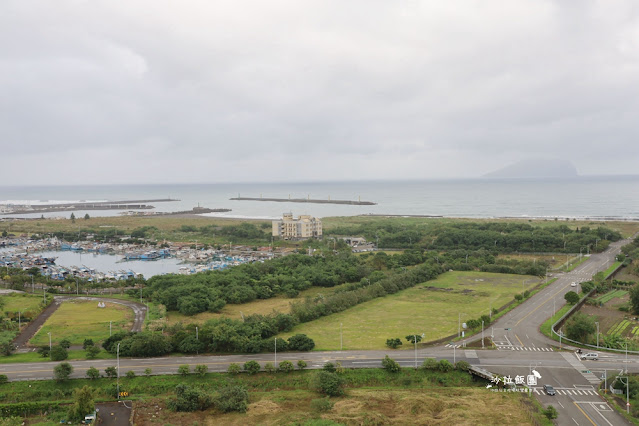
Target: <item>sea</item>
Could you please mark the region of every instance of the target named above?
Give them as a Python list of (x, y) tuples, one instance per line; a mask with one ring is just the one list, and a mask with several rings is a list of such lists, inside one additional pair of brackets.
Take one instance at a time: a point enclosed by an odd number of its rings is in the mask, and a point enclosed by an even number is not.
[[(592, 176), (564, 179), (469, 179), (447, 180), (309, 182), (180, 184), (41, 186), (0, 186), (0, 205), (21, 204), (37, 205), (78, 201), (113, 201), (163, 199), (170, 198), (180, 201), (150, 203), (156, 212), (173, 212), (190, 210), (197, 206), (215, 209), (231, 209), (229, 212), (204, 214), (215, 217), (271, 219), (278, 218), (285, 212), (323, 217), (368, 215), (431, 216), (478, 218), (574, 218), (639, 220), (639, 176)], [(258, 201), (230, 201), (230, 197), (248, 197), (370, 201), (376, 205), (353, 205)], [(120, 210), (89, 210), (74, 212), (75, 216), (112, 216), (122, 214)], [(7, 215), (0, 213), (0, 217), (69, 217), (72, 212), (57, 212), (15, 215)]]

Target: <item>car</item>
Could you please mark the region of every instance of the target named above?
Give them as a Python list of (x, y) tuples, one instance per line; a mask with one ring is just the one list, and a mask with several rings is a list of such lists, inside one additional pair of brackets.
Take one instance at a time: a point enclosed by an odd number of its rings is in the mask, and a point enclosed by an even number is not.
[(579, 357), (583, 360), (598, 360), (598, 354), (596, 353), (585, 353), (587, 354), (583, 354)]
[(556, 393), (553, 387), (554, 386), (548, 385), (543, 385), (543, 388), (547, 395), (552, 396), (556, 395)]
[(576, 287), (577, 285), (577, 283), (575, 282), (573, 282), (569, 285), (572, 287)]

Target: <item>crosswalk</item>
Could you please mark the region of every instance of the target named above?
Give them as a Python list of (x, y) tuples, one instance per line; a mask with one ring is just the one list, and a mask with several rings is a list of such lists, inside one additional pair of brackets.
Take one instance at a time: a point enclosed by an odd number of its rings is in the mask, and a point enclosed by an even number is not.
[[(559, 389), (555, 388), (557, 395), (564, 395), (581, 396), (590, 395), (594, 396), (598, 395), (597, 391), (588, 389)], [(533, 392), (538, 395), (545, 395), (543, 388), (533, 388)]]
[(461, 346), (461, 344), (446, 344), (445, 347), (453, 349), (451, 348), (460, 348)]
[[(497, 350), (524, 351), (552, 352), (554, 349), (550, 347), (535, 347), (517, 346), (509, 344), (495, 344)], [(459, 348), (463, 345), (459, 344), (446, 344), (445, 347), (450, 349), (455, 348)]]
[(514, 346), (509, 350), (524, 351), (554, 351), (554, 349), (553, 348), (545, 347), (528, 347), (518, 346)]
[(587, 380), (591, 383), (596, 384), (600, 383), (601, 379), (595, 375), (589, 370), (579, 361), (574, 353), (569, 352), (561, 352), (561, 354), (572, 367), (579, 371), (582, 375)]

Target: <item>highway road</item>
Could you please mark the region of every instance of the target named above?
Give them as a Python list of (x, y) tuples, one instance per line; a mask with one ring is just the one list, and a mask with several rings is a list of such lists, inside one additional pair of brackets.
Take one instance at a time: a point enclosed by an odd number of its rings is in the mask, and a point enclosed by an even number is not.
[[(302, 359), (308, 363), (309, 368), (321, 368), (326, 361), (339, 362), (346, 368), (360, 368), (381, 367), (381, 361), (387, 353), (404, 367), (419, 366), (425, 358), (447, 359), (452, 362), (463, 360), (497, 374), (514, 377), (518, 375), (527, 377), (534, 368), (541, 376), (531, 393), (545, 406), (551, 404), (559, 410), (558, 425), (599, 425), (608, 426), (629, 424), (623, 417), (615, 412), (597, 393), (596, 389), (605, 371), (612, 373), (624, 369), (639, 374), (639, 357), (600, 353), (601, 359), (597, 361), (581, 361), (572, 350), (559, 350), (558, 343), (539, 333), (539, 326), (553, 313), (553, 309), (559, 309), (565, 302), (563, 295), (572, 289), (570, 283), (588, 280), (598, 271), (606, 269), (613, 261), (621, 246), (630, 240), (625, 240), (613, 244), (605, 253), (590, 256), (587, 260), (570, 273), (557, 275), (557, 280), (494, 323), (493, 327), (496, 350), (483, 350), (464, 346), (479, 337), (473, 336), (454, 344), (422, 348), (415, 352), (406, 350), (310, 352), (304, 353), (277, 353), (277, 361), (287, 360), (296, 361)], [(141, 376), (146, 368), (151, 368), (154, 374), (177, 374), (178, 366), (184, 364), (206, 364), (210, 371), (225, 372), (231, 362), (242, 364), (250, 359), (263, 363), (276, 361), (275, 354), (248, 355), (197, 356), (131, 359), (120, 358), (120, 370), (123, 374), (130, 370)], [(2, 364), (0, 368), (11, 380), (52, 379), (55, 362)], [(103, 372), (106, 367), (115, 366), (115, 360), (84, 360), (70, 362), (74, 368), (73, 378), (82, 378), (91, 366)], [(549, 396), (544, 393), (542, 387), (545, 383), (551, 385), (557, 390), (557, 395)]]

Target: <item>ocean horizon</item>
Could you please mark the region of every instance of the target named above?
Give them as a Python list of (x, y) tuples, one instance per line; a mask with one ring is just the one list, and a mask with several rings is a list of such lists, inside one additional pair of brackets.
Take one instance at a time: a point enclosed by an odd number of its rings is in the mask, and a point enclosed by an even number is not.
[[(282, 213), (309, 214), (318, 217), (368, 215), (404, 215), (485, 218), (511, 217), (516, 218), (579, 218), (639, 220), (639, 176), (581, 176), (573, 178), (469, 179), (294, 182), (208, 183), (85, 185), (19, 186), (0, 186), (0, 205), (13, 204), (40, 204), (85, 201), (116, 201), (172, 198), (180, 201), (151, 203), (155, 208), (150, 211), (165, 212), (186, 211), (198, 206), (215, 209), (231, 209), (230, 212), (205, 214), (205, 216), (268, 219), (280, 217)], [(231, 201), (230, 197), (248, 197), (370, 201), (376, 205), (352, 205), (254, 201)], [(71, 212), (56, 212), (15, 215), (0, 215), (4, 217), (69, 217)], [(114, 216), (123, 212), (116, 210), (87, 210), (89, 216)], [(84, 215), (85, 211), (76, 211), (75, 216)]]

